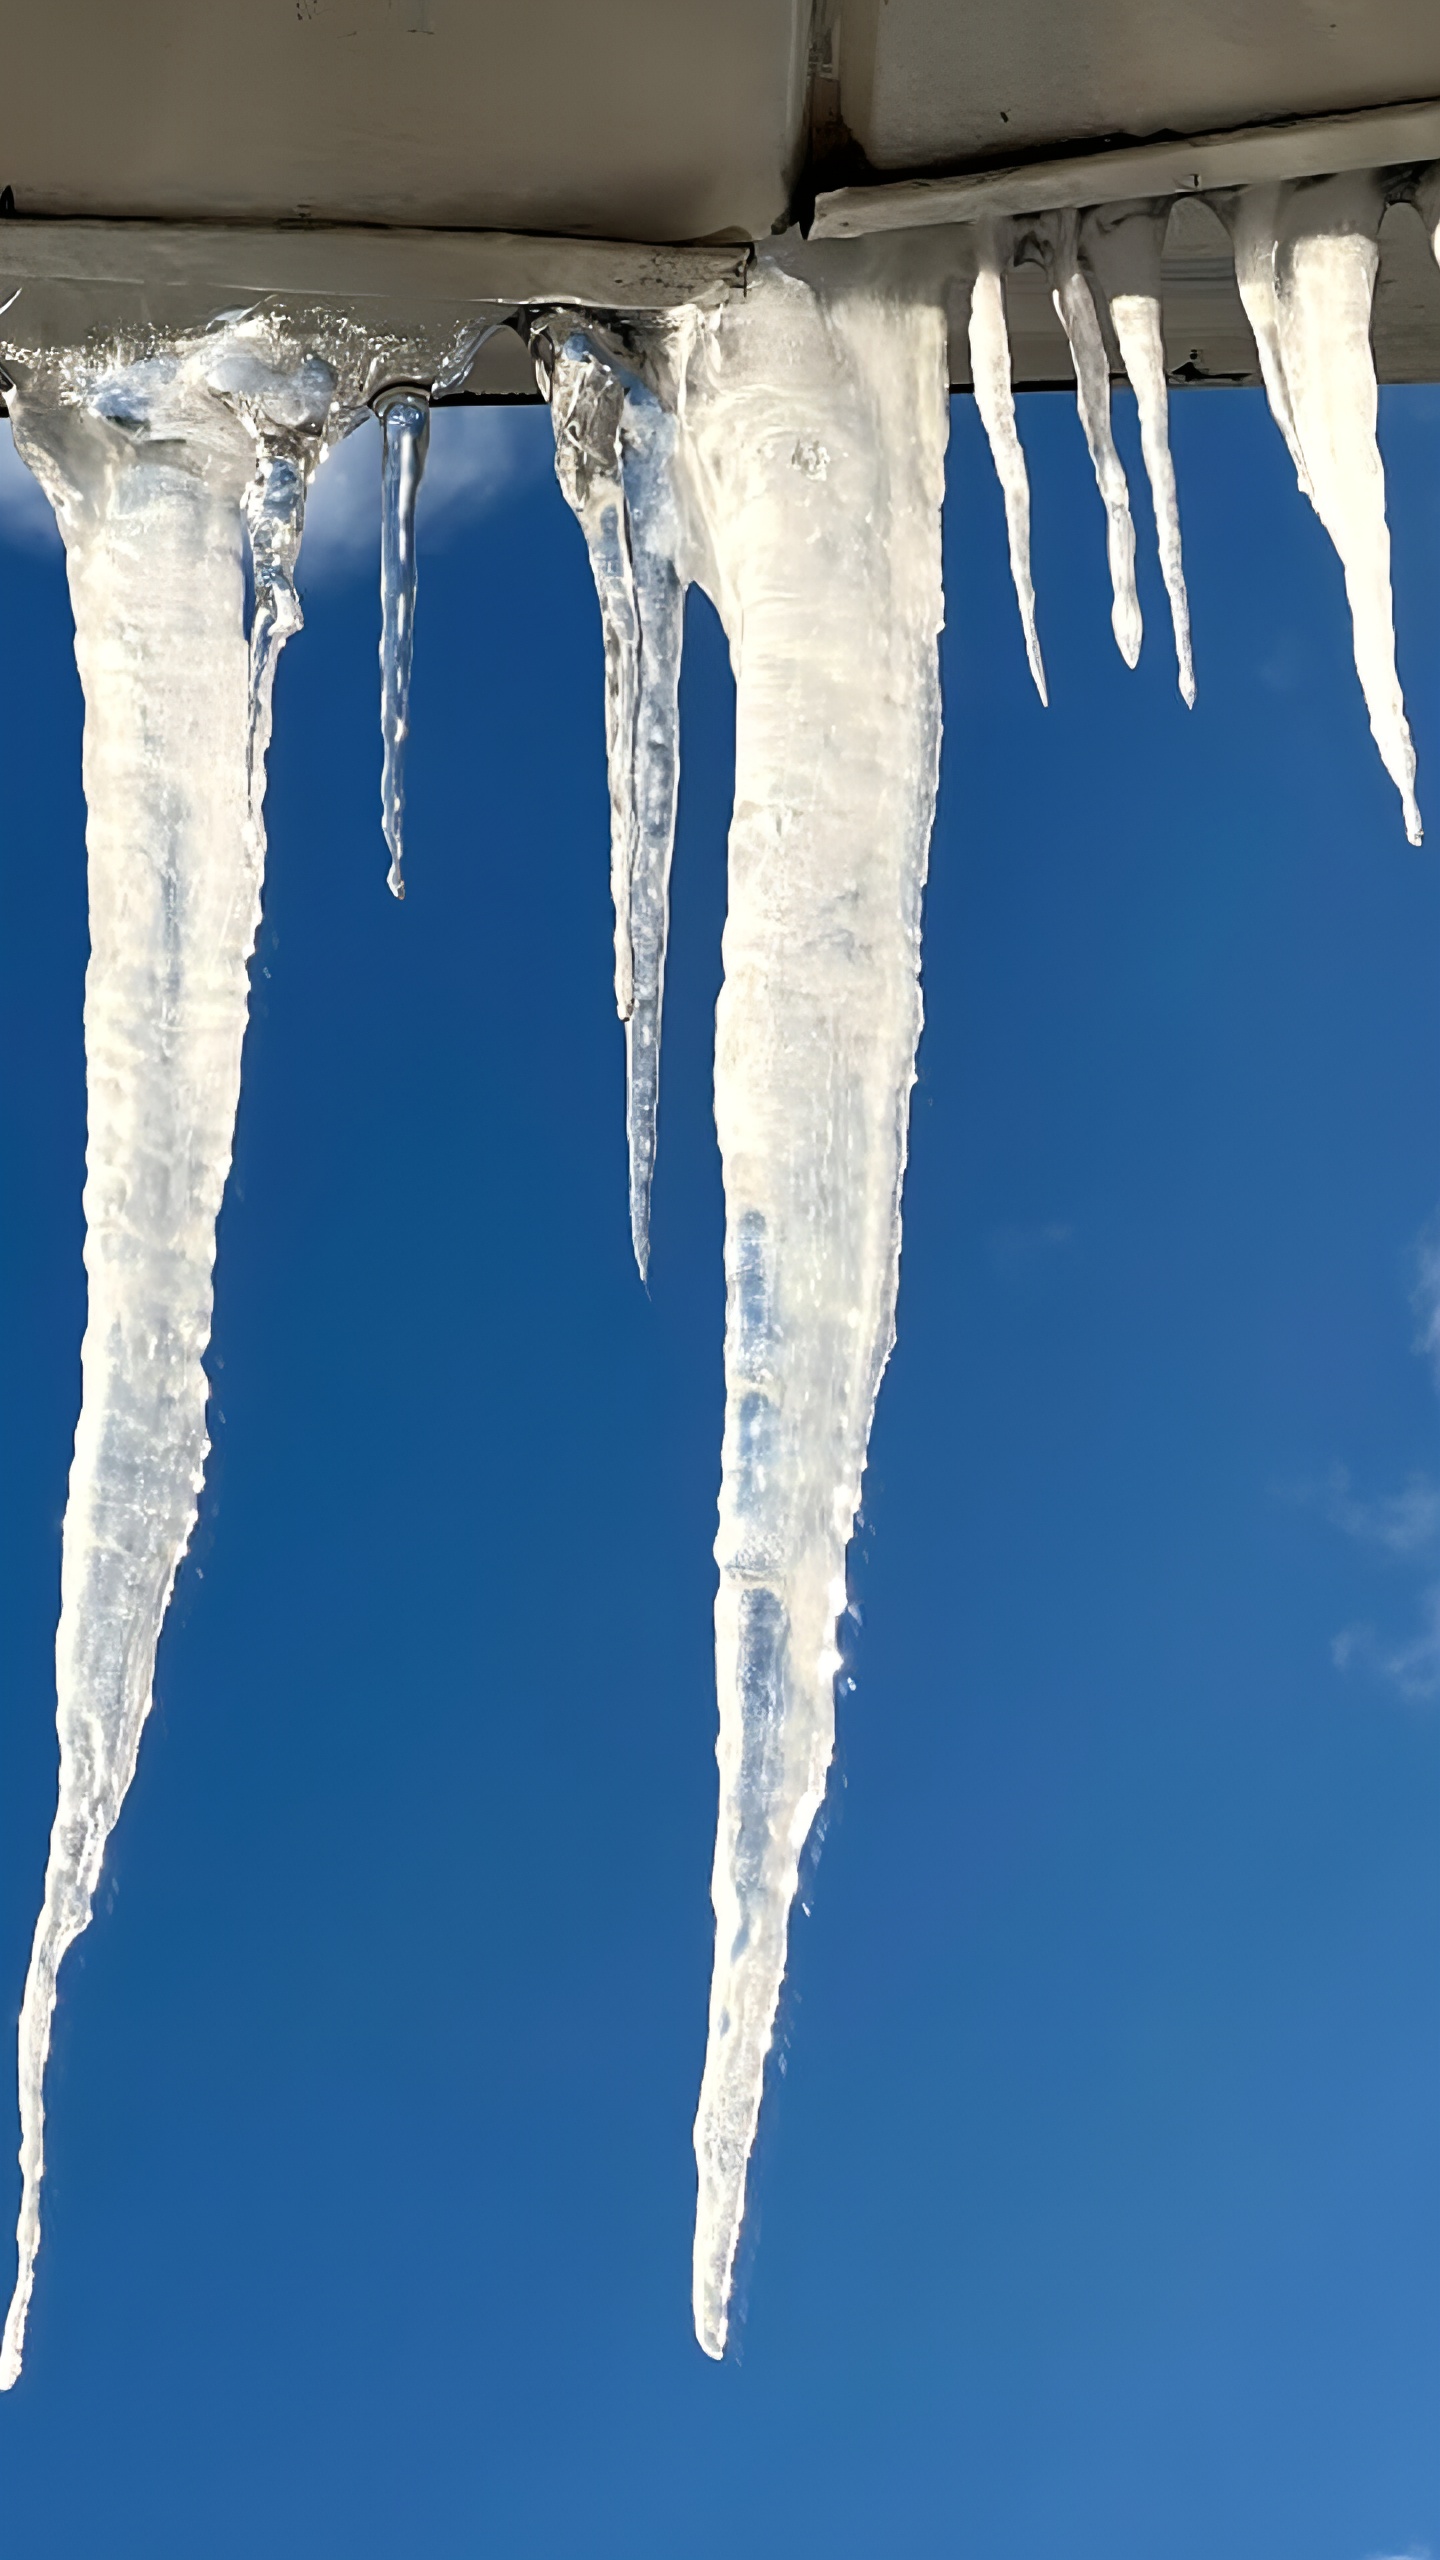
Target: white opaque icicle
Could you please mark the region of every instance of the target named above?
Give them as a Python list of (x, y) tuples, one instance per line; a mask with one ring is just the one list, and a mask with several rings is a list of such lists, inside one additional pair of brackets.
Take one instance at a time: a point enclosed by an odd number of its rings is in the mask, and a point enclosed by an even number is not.
[(679, 689), (685, 596), (674, 474), (675, 420), (638, 368), (639, 359), (592, 329), (557, 328), (550, 389), (558, 479), (585, 535), (602, 617), (617, 1007), (626, 1031), (630, 1224), (633, 1248), (642, 1279), (649, 1267), (651, 1197), (657, 1138), (662, 1005), (679, 769)]
[[(133, 1776), (166, 1605), (194, 1523), (208, 1447), (204, 1355), (210, 1329), (216, 1220), (229, 1166), (264, 857), (260, 815), (269, 688), (299, 527), (296, 485), (279, 467), (256, 484), (258, 430), (220, 396), (236, 388), (213, 341), (186, 356), (162, 355), (94, 379), (83, 398), (12, 391), (17, 446), (51, 494), (64, 536), (85, 716), (91, 950), (84, 1003), (89, 1112), (85, 1208), (88, 1319), (82, 1352), (83, 1391), (64, 1528), (57, 1655), (59, 1798), (19, 2028), (22, 2191), (18, 2275), (0, 2352), (0, 2388), (17, 2379), (38, 2244), (44, 2125), (43, 2082), (61, 1958), (88, 1922), (107, 1840)], [(255, 685), (244, 625), (243, 547), (247, 514), (256, 540)], [(283, 411), (310, 396), (242, 345)]]
[(381, 638), (382, 826), (390, 857), (388, 884), (396, 899), (404, 898), (403, 855), (405, 752), (408, 736), (417, 588), (416, 508), (429, 442), (431, 405), (424, 389), (408, 385), (384, 391), (374, 402), (381, 424)]
[(1002, 492), (1006, 520), (1010, 566), (1031, 674), (1042, 703), (1049, 703), (1038, 633), (1030, 554), (1030, 495), (1026, 464), (1016, 424), (1003, 276), (1012, 252), (1013, 226), (991, 220), (976, 225), (977, 267), (972, 289), (968, 337), (974, 395)]
[(1078, 263), (1078, 214), (1062, 211), (1030, 226), (1043, 254), (1052, 289), (1052, 298), (1066, 335), (1076, 379), (1078, 411), (1106, 515), (1108, 560), (1112, 587), (1112, 629), (1123, 660), (1132, 669), (1138, 662), (1142, 637), (1142, 621), (1135, 579), (1135, 537), (1125, 473), (1115, 444), (1111, 422), (1109, 363), (1090, 287)]
[(1168, 393), (1161, 302), (1161, 256), (1169, 211), (1168, 204), (1144, 202), (1100, 208), (1086, 215), (1082, 231), (1083, 253), (1105, 297), (1121, 359), (1136, 397), (1141, 443), (1152, 499), (1162, 574), (1171, 610), (1180, 693), (1190, 708), (1196, 696), (1187, 590), (1184, 575), (1176, 480), (1169, 440)]
[(908, 1107), (920, 1021), (919, 930), (939, 748), (940, 518), (948, 405), (943, 305), (880, 246), (838, 257), (761, 254), (743, 297), (696, 329), (683, 384), (681, 461), (701, 552), (695, 575), (712, 595), (729, 638), (737, 688), (736, 772), (714, 1086), (726, 1199), (726, 1401), (716, 1607), (720, 1798), (713, 1890), (716, 1930), (708, 2044), (695, 2132), (699, 2185), (694, 2264), (696, 2334), (708, 2355), (723, 2354), (747, 2174), (782, 1985), (799, 1858), (822, 1800), (833, 1746), (837, 1627), (875, 1397), (893, 1339)]
[[(1372, 172), (1297, 184), (1276, 201), (1267, 189), (1263, 217), (1279, 219), (1273, 247), (1276, 341), (1280, 381), (1312, 502), (1340, 557), (1351, 613), (1355, 660), (1379, 754), (1401, 797), (1407, 836), (1417, 845), (1423, 835), (1415, 791), (1415, 756), (1397, 672), (1383, 467), (1377, 441), (1378, 393), (1370, 333), (1384, 189)], [(1263, 238), (1242, 203), (1242, 215), (1258, 244), (1254, 254), (1263, 266)]]
[(1230, 232), (1238, 292), (1252, 331), (1269, 406), (1294, 465), (1301, 493), (1311, 500), (1314, 495), (1293, 414), (1280, 343), (1276, 261), (1281, 206), (1291, 193), (1289, 183), (1270, 183), (1217, 197), (1214, 201)]

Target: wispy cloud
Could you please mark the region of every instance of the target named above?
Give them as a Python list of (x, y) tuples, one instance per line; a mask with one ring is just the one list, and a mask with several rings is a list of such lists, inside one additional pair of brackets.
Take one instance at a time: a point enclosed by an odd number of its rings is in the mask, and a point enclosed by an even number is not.
[[(541, 405), (474, 409), (437, 409), (433, 415), (430, 450), (419, 502), (419, 539), (424, 550), (449, 542), (467, 526), (548, 468), (553, 448), (548, 413)], [(354, 431), (322, 464), (311, 489), (301, 560), (301, 584), (377, 574), (380, 470), (378, 428), (372, 418)], [(16, 450), (8, 421), (0, 423), (0, 542), (59, 553), (59, 536), (48, 500)]]
[(1413, 1473), (1400, 1492), (1367, 1499), (1355, 1494), (1347, 1469), (1337, 1465), (1314, 1491), (1327, 1519), (1344, 1533), (1400, 1557), (1434, 1555), (1440, 1563), (1440, 1484), (1422, 1473)]
[(1339, 1670), (1358, 1669), (1391, 1684), (1408, 1703), (1425, 1704), (1440, 1696), (1440, 1582), (1427, 1586), (1421, 1595), (1421, 1624), (1419, 1630), (1403, 1643), (1387, 1642), (1369, 1624), (1357, 1624), (1341, 1631), (1332, 1640), (1332, 1657)]
[[(1420, 1627), (1401, 1642), (1383, 1637), (1370, 1623), (1356, 1623), (1340, 1631), (1332, 1640), (1332, 1655), (1338, 1670), (1356, 1670), (1391, 1684), (1407, 1702), (1424, 1703), (1440, 1698), (1440, 1483), (1418, 1471), (1410, 1476), (1401, 1491), (1367, 1499), (1355, 1492), (1347, 1470), (1337, 1465), (1321, 1485), (1307, 1489), (1336, 1529), (1395, 1558), (1429, 1566), (1430, 1574), (1419, 1593)], [(1412, 1302), (1417, 1321), (1414, 1348), (1429, 1361), (1440, 1389), (1440, 1216), (1439, 1212), (1421, 1232), (1414, 1247)]]
[[(553, 446), (548, 413), (543, 407), (438, 408), (432, 416), (430, 449), (418, 504), (417, 522), (421, 550), (444, 543), (549, 467)], [(374, 573), (378, 558), (380, 459), (378, 426), (368, 418), (321, 465), (309, 495), (301, 560), (300, 584)]]
[(1415, 1246), (1412, 1303), (1417, 1319), (1416, 1349), (1430, 1361), (1436, 1384), (1440, 1390), (1440, 1211), (1423, 1228)]

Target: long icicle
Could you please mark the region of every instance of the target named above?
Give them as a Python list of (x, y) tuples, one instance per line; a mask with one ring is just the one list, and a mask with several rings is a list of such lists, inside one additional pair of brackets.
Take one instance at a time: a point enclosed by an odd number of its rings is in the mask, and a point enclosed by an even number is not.
[(373, 404), (379, 417), (382, 441), (381, 500), (381, 639), (382, 827), (390, 858), (388, 885), (396, 899), (404, 898), (403, 855), (406, 744), (408, 737), (417, 586), (416, 507), (430, 438), (430, 402), (424, 387), (402, 384), (381, 392)]
[[(54, 501), (64, 535), (85, 714), (91, 952), (84, 996), (89, 1115), (85, 1204), (89, 1309), (82, 1353), (83, 1392), (65, 1520), (56, 1653), (59, 1797), (19, 2028), (22, 2191), (17, 2279), (0, 2350), (0, 2389), (18, 2378), (40, 2233), (45, 2071), (61, 1958), (88, 1922), (106, 1844), (134, 1772), (168, 1597), (193, 1527), (208, 1448), (204, 1356), (211, 1320), (215, 1226), (229, 1166), (264, 856), (260, 809), (273, 649), (259, 648), (255, 694), (244, 627), (243, 516), (266, 518), (253, 496), (257, 436), (215, 394), (224, 366), (210, 343), (188, 358), (157, 357), (94, 381), (83, 399), (11, 392), (17, 444)], [(257, 594), (281, 590), (296, 516), (287, 498), (268, 569), (257, 551)]]
[(1105, 297), (1121, 358), (1136, 397), (1142, 452), (1150, 485), (1162, 574), (1171, 610), (1180, 693), (1189, 708), (1196, 697), (1188, 601), (1184, 573), (1176, 480), (1169, 440), (1168, 393), (1161, 304), (1161, 256), (1169, 212), (1169, 203), (1142, 202), (1097, 209), (1084, 217), (1081, 249)]
[(1078, 410), (1107, 520), (1107, 550), (1112, 589), (1112, 629), (1123, 660), (1132, 669), (1139, 661), (1143, 623), (1135, 583), (1135, 538), (1125, 473), (1115, 444), (1111, 422), (1109, 364), (1090, 288), (1081, 270), (1078, 253), (1078, 214), (1072, 211), (1045, 217), (1032, 227), (1043, 254), (1052, 289), (1052, 298), (1066, 335), (1076, 379)]
[[(1418, 845), (1423, 834), (1415, 792), (1415, 757), (1396, 665), (1384, 475), (1377, 439), (1378, 392), (1370, 334), (1384, 188), (1374, 173), (1357, 173), (1296, 185), (1279, 208), (1280, 229), (1273, 247), (1277, 352), (1284, 393), (1312, 502), (1340, 558), (1351, 612), (1354, 655), (1376, 745), (1402, 800), (1407, 837)], [(1242, 226), (1253, 231), (1262, 267), (1263, 238), (1256, 214), (1241, 207)], [(1272, 218), (1267, 190), (1263, 218)]]
[(742, 299), (697, 332), (684, 382), (682, 466), (707, 560), (698, 569), (728, 632), (737, 685), (736, 776), (722, 992), (717, 1013), (715, 1095), (726, 1199), (726, 1399), (716, 1609), (720, 1800), (713, 1887), (716, 1928), (708, 2042), (696, 2127), (695, 2325), (706, 2354), (723, 2354), (747, 2176), (781, 1990), (800, 1855), (822, 1799), (833, 1746), (837, 1627), (875, 1397), (893, 1341), (908, 1106), (920, 1020), (919, 927), (939, 750), (940, 514), (949, 402), (942, 299), (891, 274), (884, 243), (864, 256), (792, 271), (781, 254), (762, 254)]
[(1049, 702), (1038, 633), (1030, 554), (1030, 493), (1025, 459), (1016, 424), (1003, 275), (1012, 253), (1013, 225), (988, 218), (976, 225), (977, 265), (972, 289), (968, 336), (974, 396), (999, 481), (1004, 502), (1011, 573), (1022, 624), (1029, 668), (1042, 704)]
[(551, 382), (557, 477), (585, 535), (602, 614), (614, 912), (616, 1002), (626, 1033), (629, 1206), (633, 1250), (642, 1280), (649, 1269), (651, 1195), (656, 1154), (663, 991), (679, 771), (679, 688), (685, 592), (673, 467), (675, 422), (633, 357), (590, 328), (556, 326)]

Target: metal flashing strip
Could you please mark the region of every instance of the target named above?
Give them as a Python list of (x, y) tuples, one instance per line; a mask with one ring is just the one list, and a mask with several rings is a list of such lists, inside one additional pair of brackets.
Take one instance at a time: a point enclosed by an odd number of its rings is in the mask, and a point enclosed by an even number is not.
[(277, 226), (9, 218), (0, 220), (0, 290), (33, 283), (138, 289), (147, 294), (193, 297), (199, 306), (268, 295), (318, 302), (473, 307), (507, 310), (565, 302), (616, 312), (650, 313), (715, 301), (740, 286), (751, 254), (748, 244), (678, 248), (504, 232), (317, 225)]
[(986, 214), (1027, 214), (1149, 197), (1206, 193), (1265, 180), (1317, 177), (1352, 169), (1393, 167), (1440, 158), (1440, 101), (1431, 100), (1139, 144), (951, 176), (913, 178), (842, 188), (817, 197), (810, 237), (841, 240), (881, 232), (961, 223)]

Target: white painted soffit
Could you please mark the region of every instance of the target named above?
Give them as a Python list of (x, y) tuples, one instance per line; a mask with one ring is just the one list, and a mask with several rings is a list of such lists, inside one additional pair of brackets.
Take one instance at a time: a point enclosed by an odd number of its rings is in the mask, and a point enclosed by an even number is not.
[(785, 217), (803, 153), (811, 0), (0, 0), (0, 178), (22, 215), (191, 222), (318, 222), (496, 230), (669, 242), (763, 236)]
[(1059, 154), (1082, 146), (1221, 132), (1283, 120), (1310, 119), (1440, 97), (1440, 9), (1434, 0), (821, 0), (825, 76), (833, 93), (832, 113), (871, 172), (946, 170)]

